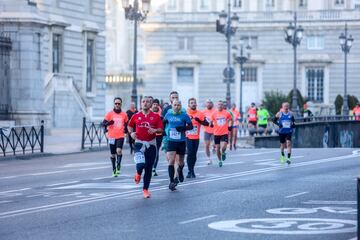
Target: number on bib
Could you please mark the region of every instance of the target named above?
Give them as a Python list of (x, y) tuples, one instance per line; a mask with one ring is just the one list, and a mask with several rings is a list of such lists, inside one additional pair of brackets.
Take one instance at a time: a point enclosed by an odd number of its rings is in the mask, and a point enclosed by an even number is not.
[(144, 153), (140, 151), (141, 152), (136, 152), (134, 155), (134, 160), (135, 164), (138, 164), (145, 163), (145, 158)]
[(109, 144), (110, 144), (114, 145), (115, 143), (115, 139), (113, 138), (109, 138), (108, 140)]
[(217, 120), (217, 124), (220, 126), (222, 126), (226, 124), (226, 119), (224, 118), (218, 118)]
[(282, 122), (283, 128), (291, 128), (291, 122), (289, 121), (284, 121)]
[(169, 134), (170, 132), (169, 136), (170, 135), (169, 137), (170, 139), (179, 140), (181, 139), (181, 133), (179, 132), (175, 129), (170, 129)]

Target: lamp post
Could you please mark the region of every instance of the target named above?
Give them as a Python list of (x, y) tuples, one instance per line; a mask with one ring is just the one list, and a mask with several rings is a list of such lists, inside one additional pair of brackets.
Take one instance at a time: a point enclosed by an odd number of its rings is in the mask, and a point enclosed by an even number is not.
[(133, 79), (132, 88), (131, 99), (135, 104), (137, 108), (137, 98), (138, 100), (137, 87), (138, 82), (137, 75), (137, 31), (138, 23), (144, 21), (150, 9), (150, 1), (152, 0), (142, 0), (142, 4), (141, 8), (140, 8), (138, 0), (133, 0), (133, 5), (129, 4), (129, 0), (122, 0), (122, 5), (125, 11), (125, 18), (129, 20), (134, 21), (134, 39), (133, 60)]
[(352, 44), (354, 40), (352, 36), (350, 34), (348, 37), (348, 31), (347, 22), (345, 25), (345, 33), (341, 33), (341, 34), (339, 37), (340, 43), (342, 50), (344, 53), (344, 95), (343, 114), (344, 116), (348, 116), (349, 114), (348, 97), (347, 92), (347, 56), (349, 53), (352, 46)]
[(288, 27), (285, 30), (285, 41), (292, 45), (293, 47), (294, 56), (293, 85), (292, 106), (293, 111), (296, 111), (296, 115), (300, 117), (300, 109), (298, 104), (297, 87), (297, 46), (300, 45), (303, 36), (303, 32), (304, 30), (301, 26), (297, 26), (297, 15), (295, 11), (294, 15), (294, 19), (293, 22), (290, 22)]
[[(245, 75), (243, 65), (248, 61), (250, 57), (250, 53), (251, 47), (250, 45), (247, 45), (244, 51), (244, 45), (240, 40), (239, 46), (233, 46), (234, 49), (239, 49), (239, 55), (236, 55), (235, 53), (234, 57), (235, 61), (240, 64), (240, 97), (239, 108), (241, 116), (242, 116), (243, 112), (242, 111), (242, 99), (243, 91), (242, 84), (244, 80)], [(246, 49), (247, 51), (247, 52), (245, 51)]]
[(225, 35), (227, 43), (227, 65), (223, 72), (224, 78), (224, 80), (226, 84), (227, 89), (226, 90), (226, 99), (227, 105), (229, 108), (231, 104), (230, 83), (234, 82), (234, 74), (235, 74), (234, 70), (231, 66), (230, 59), (231, 50), (230, 48), (231, 42), (231, 38), (236, 32), (238, 25), (239, 21), (239, 17), (238, 17), (235, 12), (231, 17), (231, 7), (230, 0), (228, 0), (228, 10), (227, 14), (224, 10), (219, 14), (219, 18), (216, 22), (216, 31)]

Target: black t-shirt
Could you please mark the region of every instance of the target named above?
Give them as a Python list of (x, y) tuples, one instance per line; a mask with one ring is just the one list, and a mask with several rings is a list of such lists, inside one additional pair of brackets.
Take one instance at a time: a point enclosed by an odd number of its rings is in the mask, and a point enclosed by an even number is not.
[(167, 113), (171, 108), (172, 110), (172, 105), (168, 105), (167, 107), (163, 109), (162, 114), (161, 115), (163, 119)]
[(131, 117), (139, 111), (135, 110), (134, 112), (129, 109), (129, 111), (128, 109), (126, 113), (127, 115), (130, 122)]

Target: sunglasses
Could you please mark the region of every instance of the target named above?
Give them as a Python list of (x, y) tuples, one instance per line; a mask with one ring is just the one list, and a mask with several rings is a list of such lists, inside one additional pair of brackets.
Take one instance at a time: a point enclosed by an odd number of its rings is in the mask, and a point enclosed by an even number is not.
[(113, 103), (116, 105), (121, 105), (121, 103)]

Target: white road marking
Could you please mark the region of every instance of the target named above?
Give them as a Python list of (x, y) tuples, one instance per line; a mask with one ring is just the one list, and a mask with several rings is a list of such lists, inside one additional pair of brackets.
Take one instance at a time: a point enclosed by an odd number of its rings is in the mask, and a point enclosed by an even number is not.
[(273, 158), (269, 158), (271, 159), (264, 159), (254, 160), (254, 162), (263, 162), (272, 161), (276, 160)]
[(203, 220), (215, 217), (218, 215), (209, 215), (207, 216), (201, 217), (185, 221), (179, 222), (179, 224), (186, 224), (194, 222)]
[(0, 204), (9, 203), (14, 201), (4, 200), (2, 201), (0, 201)]
[[(127, 197), (136, 194), (140, 194), (142, 190), (138, 189), (139, 190), (133, 190), (120, 193), (116, 193), (103, 197), (91, 197), (89, 198), (76, 200), (47, 205), (10, 211), (0, 213), (0, 219), (11, 217), (19, 216), (27, 214), (35, 213), (68, 207), (92, 203), (122, 197)], [(182, 187), (186, 186), (216, 181), (229, 179), (233, 178), (237, 178), (241, 176), (246, 176), (275, 171), (287, 169), (282, 166), (278, 167), (271, 167), (260, 169), (234, 173), (220, 177), (215, 177), (204, 180), (195, 181), (183, 183), (177, 187)], [(336, 161), (358, 157), (355, 155), (345, 155), (337, 157), (321, 159), (316, 160), (293, 164), (293, 168), (318, 164)], [(159, 186), (161, 187), (156, 187), (151, 190), (153, 192), (165, 190), (169, 190), (167, 186)]]
[(19, 176), (7, 176), (5, 177), (0, 177), (0, 180), (5, 179), (10, 179), (18, 177)]
[(95, 170), (99, 169), (103, 169), (110, 168), (109, 166), (103, 166), (105, 167), (100, 167), (86, 168), (78, 169), (81, 171)]
[(80, 182), (78, 181), (72, 181), (68, 182), (58, 183), (54, 184), (46, 185), (47, 187), (51, 187), (63, 185), (72, 184)]
[(303, 202), (304, 204), (308, 204), (325, 205), (354, 205), (358, 203), (355, 201), (327, 201), (313, 200), (309, 200), (311, 201)]
[(309, 192), (301, 192), (299, 193), (287, 196), (284, 198), (291, 198), (306, 194)]
[(102, 162), (97, 162), (99, 163), (93, 162), (88, 162), (86, 163), (77, 163), (67, 164), (63, 166), (62, 166), (58, 168), (67, 168), (84, 167), (98, 165), (106, 165), (104, 164), (108, 165), (108, 163)]
[(0, 192), (0, 194), (13, 193), (14, 192), (25, 191), (30, 189), (32, 188), (25, 188), (21, 189), (11, 190)]
[(66, 171), (53, 171), (51, 172), (44, 172), (29, 174), (32, 176), (37, 176), (48, 175), (56, 173), (62, 173)]
[(351, 239), (348, 240), (357, 240), (359, 238), (355, 237)]

